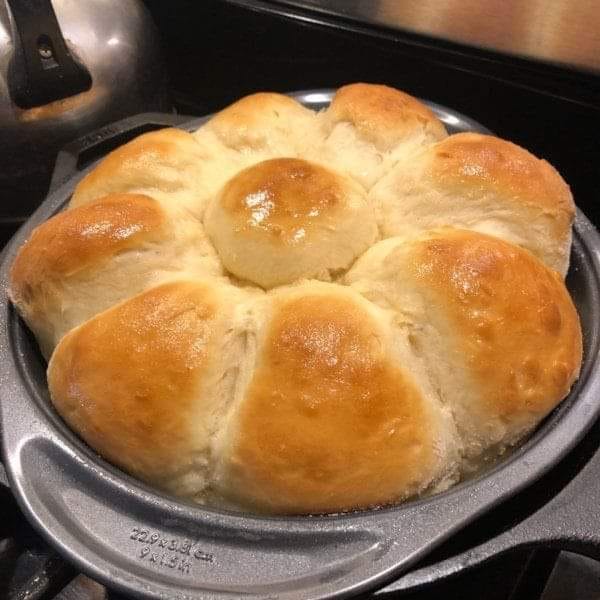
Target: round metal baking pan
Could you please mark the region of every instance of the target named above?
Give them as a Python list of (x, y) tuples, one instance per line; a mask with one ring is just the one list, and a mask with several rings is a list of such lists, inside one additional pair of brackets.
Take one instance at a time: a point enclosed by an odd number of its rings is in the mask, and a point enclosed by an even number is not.
[[(95, 151), (103, 151), (145, 130), (170, 125), (194, 130), (203, 119), (185, 122), (167, 115), (142, 115), (113, 125), (77, 143), (59, 159), (53, 181), (57, 187), (6, 248), (0, 268), (0, 354), (2, 453), (13, 491), (28, 519), (75, 566), (109, 586), (138, 597), (192, 599), (250, 598), (311, 600), (347, 597), (378, 588), (395, 579), (460, 530), (536, 481), (573, 448), (598, 417), (600, 384), (598, 351), (600, 292), (600, 239), (595, 229), (580, 212), (577, 216), (568, 285), (580, 314), (584, 335), (584, 362), (581, 375), (571, 393), (526, 442), (493, 469), (440, 495), (391, 508), (333, 516), (285, 518), (245, 515), (194, 506), (160, 494), (109, 465), (82, 443), (65, 425), (49, 404), (44, 365), (33, 339), (7, 299), (8, 273), (17, 250), (35, 227), (63, 207), (79, 179), (94, 165), (78, 170), (78, 165)], [(451, 110), (431, 104), (451, 132), (485, 129)], [(308, 107), (320, 108), (330, 102), (331, 90), (314, 90), (293, 94)], [(584, 545), (597, 539), (576, 529), (568, 533)]]

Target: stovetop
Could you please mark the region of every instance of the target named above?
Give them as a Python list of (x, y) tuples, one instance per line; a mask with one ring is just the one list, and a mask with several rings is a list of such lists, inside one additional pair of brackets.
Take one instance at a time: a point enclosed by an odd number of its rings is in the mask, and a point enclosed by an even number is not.
[[(285, 91), (335, 86), (352, 81), (370, 81), (386, 83), (449, 106), (476, 119), (503, 137), (514, 140), (555, 164), (571, 184), (577, 203), (594, 223), (600, 223), (600, 206), (596, 200), (600, 145), (596, 142), (600, 124), (600, 79), (592, 75), (536, 63), (377, 27), (333, 19), (304, 10), (295, 11), (281, 3), (261, 0), (179, 0), (167, 3), (157, 0), (145, 0), (163, 36), (175, 108), (184, 114), (207, 114), (242, 95), (259, 90)], [(428, 600), (442, 596), (452, 599), (525, 600), (599, 599), (600, 595), (600, 572), (596, 562), (554, 549), (520, 549), (420, 592), (401, 595), (406, 600)], [(124, 600), (122, 596), (78, 573), (45, 544), (20, 513), (0, 465), (0, 598), (10, 600)], [(26, 214), (15, 220), (3, 219), (0, 208), (0, 246), (8, 240)], [(399, 596), (388, 593), (377, 598), (385, 600)]]

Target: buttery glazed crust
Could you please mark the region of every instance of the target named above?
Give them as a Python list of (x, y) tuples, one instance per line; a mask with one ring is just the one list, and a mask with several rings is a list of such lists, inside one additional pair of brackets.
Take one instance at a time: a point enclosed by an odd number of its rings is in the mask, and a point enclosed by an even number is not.
[(307, 291), (300, 289), (275, 297), (269, 317), (265, 337), (259, 348), (254, 374), (233, 423), (224, 473), (220, 479), (230, 494), (265, 510), (276, 512), (324, 512), (379, 505), (401, 500), (431, 484), (450, 463), (451, 455), (439, 409), (425, 396), (402, 363), (394, 359), (385, 329), (372, 308), (342, 288), (325, 286)]
[(331, 123), (347, 122), (353, 125), (361, 137), (373, 143), (381, 150), (391, 150), (394, 145), (418, 133), (426, 135), (432, 141), (444, 138), (447, 134), (443, 125), (429, 108), (408, 94), (384, 85), (366, 84), (359, 83), (345, 86), (337, 91), (327, 112)]
[(78, 184), (68, 209), (35, 230), (12, 265), (10, 296), (50, 359), (48, 378), (52, 401), (67, 423), (96, 451), (131, 474), (178, 496), (261, 512), (306, 514), (368, 508), (434, 493), (487, 464), (524, 438), (568, 393), (580, 370), (582, 347), (579, 319), (562, 279), (568, 268), (574, 205), (568, 186), (550, 165), (510, 142), (477, 134), (447, 135), (443, 125), (427, 107), (406, 93), (381, 85), (351, 84), (338, 90), (329, 108), (316, 114), (281, 94), (261, 93), (244, 98), (214, 116), (192, 135), (172, 128), (145, 134), (112, 152)]
[(12, 266), (12, 290), (19, 296), (25, 296), (26, 288), (45, 277), (62, 277), (72, 275), (96, 262), (104, 260), (142, 241), (157, 240), (164, 236), (167, 221), (164, 212), (156, 201), (148, 196), (137, 194), (114, 194), (76, 209), (59, 213), (35, 229), (31, 236), (20, 252)]
[(571, 227), (574, 216), (575, 207), (570, 189), (559, 174), (548, 162), (539, 159), (524, 149), (508, 141), (492, 136), (473, 133), (459, 133), (439, 142), (431, 148), (432, 160), (430, 176), (441, 187), (464, 189), (470, 186), (478, 186), (502, 191), (508, 198), (518, 202), (531, 203), (556, 215), (557, 221), (561, 229)]
[(12, 267), (10, 292), (11, 298), (38, 338), (47, 358), (64, 333), (95, 314), (155, 283), (175, 267), (184, 268), (198, 274), (219, 274), (219, 263), (205, 237), (200, 223), (185, 213), (165, 209), (155, 199), (139, 194), (112, 194), (76, 208), (58, 214), (38, 227), (20, 251)]
[(347, 281), (356, 289), (378, 304), (390, 305), (401, 312), (415, 349), (425, 359), (445, 402), (451, 406), (469, 457), (478, 456), (490, 447), (511, 444), (537, 424), (568, 392), (578, 375), (582, 357), (581, 333), (578, 316), (568, 293), (559, 275), (547, 268), (528, 252), (496, 238), (475, 232), (447, 229), (427, 233), (415, 240), (389, 239), (375, 246), (364, 255), (347, 275)]
[(224, 333), (229, 326), (227, 319), (232, 310), (228, 296), (232, 292), (199, 281), (179, 281), (158, 286), (99, 315), (65, 336), (54, 353), (48, 369), (49, 388), (54, 405), (69, 424), (89, 445), (110, 461), (139, 477), (171, 490), (177, 490), (194, 469), (200, 477), (199, 488), (205, 485), (203, 474), (207, 466), (212, 419), (226, 399), (221, 396), (212, 371), (222, 358)]
[(400, 162), (371, 190), (370, 199), (376, 208), (382, 232), (385, 237), (407, 234), (447, 225), (477, 230), (494, 235), (526, 248), (564, 276), (568, 268), (571, 239), (571, 229), (575, 214), (575, 206), (568, 186), (552, 166), (516, 145), (496, 137), (472, 133), (462, 133), (453, 135), (424, 149), (416, 155)]
[(236, 276), (267, 288), (310, 277), (331, 279), (331, 271), (345, 268), (375, 240), (377, 231), (373, 212), (362, 189), (350, 179), (314, 163), (297, 159), (284, 158), (265, 161), (242, 171), (230, 180), (207, 211), (205, 222), (207, 231), (227, 269)]
[(440, 309), (446, 312), (448, 320), (459, 338), (460, 350), (470, 375), (481, 391), (482, 408), (487, 417), (507, 421), (543, 417), (567, 394), (578, 374), (582, 355), (582, 343), (578, 315), (559, 275), (544, 267), (529, 253), (495, 238), (471, 232), (452, 230), (423, 241), (415, 249), (408, 269), (417, 284)]
[(368, 191), (402, 157), (412, 155), (420, 148), (444, 138), (447, 134), (443, 125), (425, 105), (407, 94), (386, 86), (359, 83), (345, 86), (337, 91), (329, 108), (318, 115), (322, 140), (317, 144), (311, 157), (339, 170), (354, 178)]
[(234, 171), (234, 167), (219, 149), (210, 149), (198, 143), (190, 133), (177, 129), (167, 128), (141, 135), (110, 153), (88, 174), (78, 183), (69, 205), (74, 208), (111, 193), (145, 193), (169, 205), (176, 204), (200, 216), (207, 200)]
[(299, 231), (315, 225), (321, 220), (330, 217), (333, 222), (336, 213), (345, 203), (345, 194), (355, 190), (352, 185), (348, 185), (350, 190), (344, 189), (344, 182), (335, 174), (316, 164), (297, 159), (284, 158), (266, 161), (243, 171), (227, 183), (220, 195), (219, 204), (232, 220), (237, 231), (267, 231), (271, 238), (286, 243), (293, 242), (298, 236)]

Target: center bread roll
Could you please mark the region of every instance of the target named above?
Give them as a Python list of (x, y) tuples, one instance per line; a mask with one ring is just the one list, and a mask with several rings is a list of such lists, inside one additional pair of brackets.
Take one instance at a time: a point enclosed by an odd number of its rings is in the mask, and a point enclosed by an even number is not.
[(374, 214), (361, 187), (348, 177), (311, 162), (289, 158), (281, 158), (265, 161), (244, 170), (230, 180), (208, 208), (205, 217), (206, 230), (227, 270), (235, 276), (252, 282), (266, 288), (288, 283), (304, 278), (332, 279), (337, 271), (348, 268), (355, 258), (370, 246), (377, 236)]
[(193, 134), (173, 128), (143, 134), (109, 154), (79, 182), (67, 208), (33, 230), (13, 262), (9, 295), (48, 359), (49, 394), (57, 411), (91, 448), (123, 470), (169, 494), (214, 506), (260, 513), (291, 514), (329, 513), (378, 507), (436, 493), (491, 464), (528, 435), (568, 394), (582, 366), (582, 335), (576, 310), (563, 281), (569, 264), (575, 206), (568, 186), (551, 165), (506, 140), (472, 133), (449, 134), (431, 109), (402, 91), (381, 85), (359, 83), (340, 87), (328, 108), (316, 113), (281, 93), (258, 93), (239, 100), (204, 122)]

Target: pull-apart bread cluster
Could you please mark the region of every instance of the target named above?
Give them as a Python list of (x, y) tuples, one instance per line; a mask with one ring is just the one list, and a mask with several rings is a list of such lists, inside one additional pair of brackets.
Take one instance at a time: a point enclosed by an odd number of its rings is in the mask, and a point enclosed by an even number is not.
[(440, 491), (498, 457), (530, 432), (568, 393), (580, 370), (582, 347), (579, 318), (564, 283), (569, 261), (574, 205), (568, 186), (551, 165), (508, 141), (474, 133), (450, 135), (428, 107), (401, 91), (378, 85), (354, 84), (339, 89), (327, 110), (317, 113), (280, 94), (262, 93), (242, 98), (191, 133), (171, 128), (144, 134), (111, 153), (79, 183), (67, 208), (34, 230), (14, 262), (10, 295), (49, 361), (48, 382), (53, 404), (66, 422), (99, 454), (131, 474), (163, 490), (201, 503), (217, 499), (249, 510), (295, 514), (341, 511), (385, 505)]

